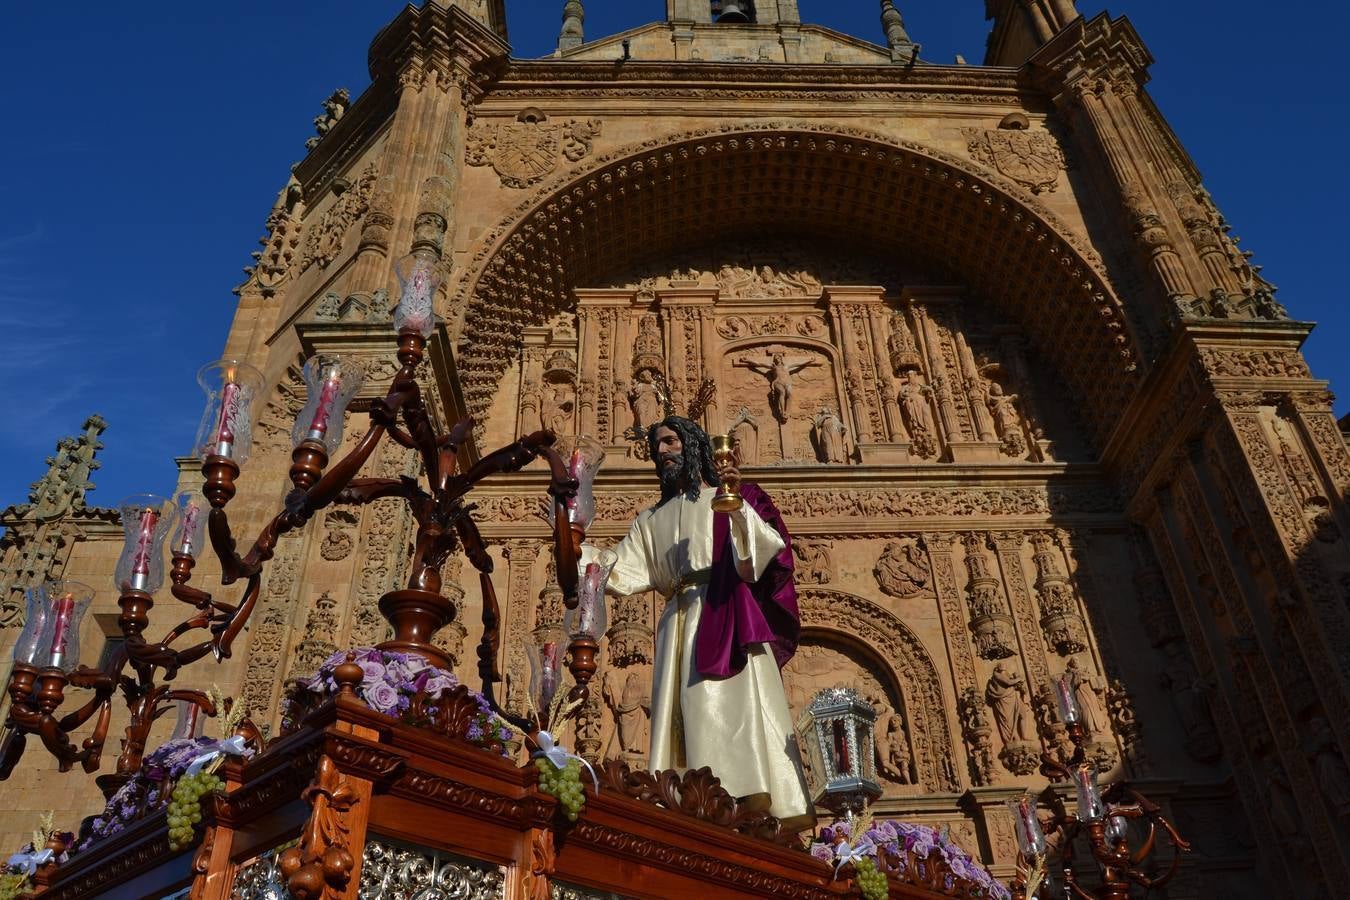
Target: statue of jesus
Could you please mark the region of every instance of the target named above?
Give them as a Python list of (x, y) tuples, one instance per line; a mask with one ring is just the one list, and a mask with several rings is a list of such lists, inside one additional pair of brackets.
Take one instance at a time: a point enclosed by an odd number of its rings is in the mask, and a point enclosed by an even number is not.
[[(780, 670), (795, 651), (800, 630), (790, 540), (780, 513), (765, 492), (753, 483), (743, 482), (734, 462), (716, 469), (708, 436), (694, 421), (670, 415), (652, 427), (646, 437), (661, 486), (661, 499), (654, 507), (641, 511), (617, 549), (618, 559), (608, 582), (609, 591), (624, 596), (655, 590), (668, 598), (658, 623), (654, 661), (649, 766), (653, 770), (710, 767), (726, 789), (750, 808), (768, 811), (792, 831), (807, 827), (815, 820), (805, 784)], [(714, 513), (710, 502), (722, 481), (738, 486), (745, 503), (733, 513)]]

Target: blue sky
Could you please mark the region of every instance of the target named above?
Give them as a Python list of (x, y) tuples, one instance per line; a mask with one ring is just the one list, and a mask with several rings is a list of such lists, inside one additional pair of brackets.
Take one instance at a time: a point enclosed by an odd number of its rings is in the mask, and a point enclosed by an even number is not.
[[(22, 501), (58, 437), (76, 432), (88, 413), (100, 412), (110, 421), (92, 503), (111, 505), (129, 493), (172, 489), (174, 456), (188, 449), (202, 404), (195, 369), (219, 355), (234, 310), (232, 293), (290, 165), (301, 157), (322, 99), (340, 85), (357, 94), (367, 83), (365, 63), (368, 41), (401, 7), (393, 2), (334, 0), (323, 3), (140, 3), (22, 4), (7, 9), (0, 37), (0, 97), (7, 133), (0, 150), (0, 506)], [(1252, 0), (1121, 0), (1108, 9), (1131, 18), (1156, 58), (1151, 91), (1205, 175), (1209, 189), (1295, 317), (1321, 323), (1306, 347), (1315, 374), (1343, 390), (1338, 415), (1350, 405), (1350, 357), (1342, 351), (1347, 324), (1336, 213), (1350, 206), (1350, 183), (1343, 164), (1350, 132), (1350, 88), (1341, 63), (1350, 10), (1344, 3), (1305, 3), (1282, 7)], [(978, 64), (987, 32), (982, 0), (896, 0), (926, 59), (949, 63), (957, 53)], [(507, 0), (512, 42), (517, 56), (545, 56), (555, 44), (562, 2)], [(801, 0), (802, 17), (873, 41), (881, 39), (876, 0)], [(587, 0), (585, 33), (592, 38), (663, 17), (663, 0)], [(1104, 7), (1080, 0), (1080, 9), (1091, 15)]]

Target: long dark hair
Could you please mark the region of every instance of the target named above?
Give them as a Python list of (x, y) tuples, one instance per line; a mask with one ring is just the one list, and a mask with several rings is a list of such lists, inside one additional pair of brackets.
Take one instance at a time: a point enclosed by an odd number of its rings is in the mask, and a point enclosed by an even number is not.
[[(714, 466), (710, 439), (707, 433), (695, 422), (683, 417), (670, 415), (647, 430), (647, 440), (650, 457), (654, 462), (661, 485), (662, 496), (658, 506), (680, 494), (679, 484), (684, 481), (687, 485), (684, 495), (691, 500), (697, 500), (702, 485), (717, 486), (720, 482)], [(682, 465), (674, 472), (666, 472), (662, 466), (657, 439), (657, 430), (663, 426), (675, 432), (682, 444)]]

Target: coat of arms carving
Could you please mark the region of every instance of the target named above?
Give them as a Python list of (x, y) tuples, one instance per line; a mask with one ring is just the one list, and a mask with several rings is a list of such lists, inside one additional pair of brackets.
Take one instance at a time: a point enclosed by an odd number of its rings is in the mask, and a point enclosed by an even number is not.
[(990, 129), (964, 129), (968, 140), (968, 151), (975, 160), (995, 168), (1005, 176), (1037, 193), (1056, 190), (1059, 173), (1066, 165), (1062, 152), (1053, 136), (1047, 132), (1008, 128)]
[(491, 165), (506, 187), (521, 188), (537, 182), (554, 171), (558, 163), (559, 150), (568, 161), (576, 162), (590, 153), (593, 141), (602, 128), (599, 120), (571, 120), (561, 123), (548, 123), (543, 113), (528, 109), (517, 117), (517, 121), (504, 123), (479, 120), (471, 128), (467, 137), (466, 164), (473, 166)]

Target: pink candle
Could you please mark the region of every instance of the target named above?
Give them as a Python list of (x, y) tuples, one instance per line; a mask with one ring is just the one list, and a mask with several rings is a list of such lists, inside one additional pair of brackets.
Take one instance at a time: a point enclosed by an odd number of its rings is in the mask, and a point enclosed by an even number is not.
[(322, 387), (314, 415), (306, 438), (322, 442), (328, 429), (328, 425), (331, 414), (342, 385), (339, 370), (336, 366), (329, 369), (329, 375)]
[(67, 592), (53, 604), (54, 626), (49, 665), (53, 667), (60, 667), (67, 654), (66, 646), (70, 622), (73, 616), (75, 604), (73, 593)]
[(215, 454), (227, 458), (232, 457), (235, 437), (233, 426), (239, 410), (242, 390), (240, 385), (233, 380), (235, 374), (231, 369), (227, 374), (228, 381), (222, 389), (221, 410), (217, 429)]
[(140, 518), (140, 526), (132, 568), (131, 588), (135, 590), (143, 590), (149, 580), (154, 531), (160, 514), (152, 508), (147, 507), (142, 512)]
[(1053, 684), (1056, 694), (1056, 698), (1062, 720), (1066, 725), (1078, 722), (1080, 717), (1078, 708), (1073, 693), (1073, 687), (1071, 679), (1068, 673), (1063, 673), (1053, 679)]
[(540, 689), (542, 702), (546, 705), (550, 702), (558, 686), (557, 680), (560, 646), (558, 642), (551, 641), (545, 643), (541, 649)]
[[(577, 448), (572, 451), (567, 467), (568, 476), (579, 483), (584, 469), (584, 456), (581, 448)], [(579, 490), (578, 495), (574, 495), (566, 501), (566, 507), (570, 515), (575, 513), (579, 497)]]
[(196, 503), (191, 503), (183, 508), (182, 540), (176, 551), (183, 555), (194, 556), (196, 549), (193, 545), (193, 537), (197, 531), (197, 523), (202, 510)]

